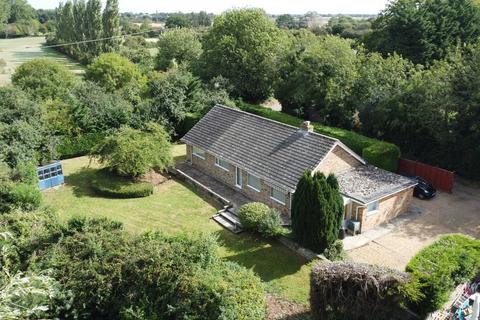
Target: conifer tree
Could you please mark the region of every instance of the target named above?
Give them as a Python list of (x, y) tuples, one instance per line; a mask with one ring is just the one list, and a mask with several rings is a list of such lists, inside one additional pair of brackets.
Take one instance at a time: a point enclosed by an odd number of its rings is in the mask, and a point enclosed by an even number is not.
[[(84, 0), (75, 0), (73, 4), (73, 8), (74, 24), (76, 32), (75, 33), (75, 38), (77, 42), (83, 41), (86, 39), (85, 34), (87, 27), (87, 23), (85, 15), (86, 15), (86, 4)], [(85, 52), (87, 47), (85, 43), (80, 43), (75, 46), (75, 48), (78, 53)]]
[(113, 52), (118, 50), (120, 46), (121, 39), (117, 37), (121, 35), (120, 28), (120, 22), (119, 13), (118, 0), (107, 0), (105, 8), (103, 14), (103, 31), (104, 38), (110, 38), (103, 41), (104, 48), (104, 52)]
[(300, 245), (304, 246), (317, 252), (322, 252), (334, 242), (338, 237), (343, 211), (343, 202), (339, 192), (338, 182), (332, 174), (327, 178), (321, 173), (313, 174), (307, 170), (298, 183), (292, 202), (292, 228), (295, 236)]
[[(101, 5), (101, 0), (89, 0), (86, 6), (86, 22), (87, 27), (85, 35), (87, 40), (100, 39), (103, 34), (103, 27)], [(93, 58), (99, 55), (102, 51), (102, 41), (93, 41), (88, 43), (88, 55), (87, 59), (91, 60)]]

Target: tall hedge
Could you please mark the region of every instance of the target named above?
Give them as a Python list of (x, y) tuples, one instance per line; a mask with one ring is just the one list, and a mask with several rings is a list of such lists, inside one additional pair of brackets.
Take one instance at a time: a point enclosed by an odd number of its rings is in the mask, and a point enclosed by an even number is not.
[(313, 174), (308, 170), (303, 175), (298, 184), (293, 197), (291, 214), (292, 224), (292, 229), (295, 237), (299, 244), (317, 252), (322, 252), (337, 240), (343, 214), (343, 201), (339, 191), (338, 183), (336, 179), (333, 175), (326, 177), (320, 172)]
[(311, 280), (310, 301), (313, 319), (380, 320), (400, 319), (404, 320), (413, 319), (411, 314), (406, 311), (403, 306), (405, 302), (403, 286), (410, 280), (408, 274), (393, 270), (372, 265), (339, 262), (321, 263), (315, 266), (311, 273)]
[(457, 285), (470, 280), (480, 271), (480, 240), (474, 239), (464, 235), (448, 235), (441, 238), (415, 255), (406, 267), (406, 271), (410, 273), (415, 281), (411, 283), (411, 287), (415, 287), (423, 294), (419, 301), (412, 304), (412, 308), (420, 314), (425, 315), (440, 308), (443, 304), (447, 302), (451, 293)]
[(76, 136), (66, 136), (60, 137), (59, 142), (57, 146), (57, 151), (61, 159), (63, 159), (86, 155), (89, 154), (91, 149), (101, 141), (104, 139), (106, 134), (102, 132), (98, 133), (88, 133)]
[[(399, 147), (393, 144), (367, 137), (351, 131), (333, 127), (322, 125), (318, 123), (312, 122), (315, 132), (329, 136), (338, 139), (356, 153), (363, 156), (367, 161), (376, 166), (385, 170), (396, 172), (398, 165), (398, 160), (400, 156), (400, 151)], [(255, 105), (243, 103), (238, 103), (239, 107), (244, 111), (297, 127), (301, 124), (304, 120), (291, 115), (265, 108)]]

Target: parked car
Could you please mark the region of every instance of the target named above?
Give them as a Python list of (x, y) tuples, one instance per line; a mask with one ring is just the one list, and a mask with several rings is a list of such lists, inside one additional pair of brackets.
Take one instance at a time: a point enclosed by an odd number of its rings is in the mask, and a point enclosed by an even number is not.
[(417, 182), (417, 185), (415, 186), (413, 195), (418, 198), (421, 199), (429, 199), (433, 198), (436, 194), (436, 190), (433, 186), (423, 179), (420, 177), (416, 176), (411, 178)]

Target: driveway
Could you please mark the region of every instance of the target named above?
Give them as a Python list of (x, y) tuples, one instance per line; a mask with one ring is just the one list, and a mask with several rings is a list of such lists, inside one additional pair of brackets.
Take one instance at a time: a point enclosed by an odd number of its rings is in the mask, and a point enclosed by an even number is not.
[(386, 232), (378, 232), (379, 236), (361, 247), (348, 251), (348, 255), (353, 261), (374, 264), (378, 264), (403, 271), (409, 261), (417, 252), (443, 235), (453, 233), (460, 233), (480, 238), (480, 188), (459, 180), (455, 186), (453, 194), (439, 192), (434, 199), (424, 201), (414, 198), (412, 207), (420, 209), (393, 220)]

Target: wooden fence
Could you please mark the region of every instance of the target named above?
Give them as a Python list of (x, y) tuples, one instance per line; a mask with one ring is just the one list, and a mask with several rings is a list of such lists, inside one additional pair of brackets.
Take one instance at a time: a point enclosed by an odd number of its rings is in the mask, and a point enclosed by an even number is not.
[(418, 176), (422, 178), (431, 184), (436, 188), (447, 192), (452, 193), (453, 190), (455, 173), (441, 168), (432, 166), (419, 162), (406, 159), (399, 159), (398, 173), (403, 174), (414, 176)]

